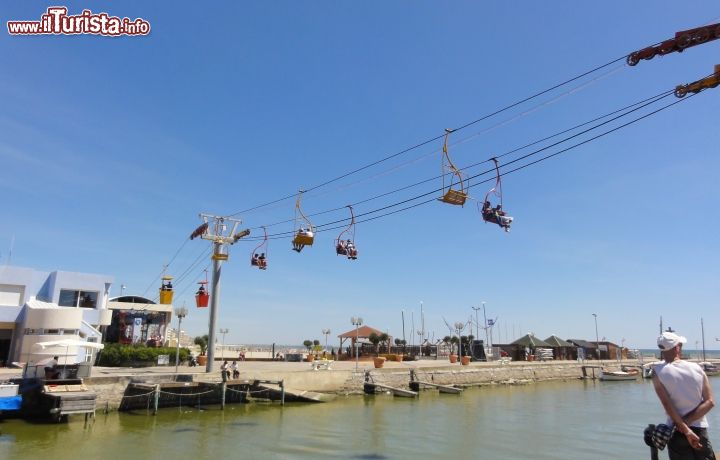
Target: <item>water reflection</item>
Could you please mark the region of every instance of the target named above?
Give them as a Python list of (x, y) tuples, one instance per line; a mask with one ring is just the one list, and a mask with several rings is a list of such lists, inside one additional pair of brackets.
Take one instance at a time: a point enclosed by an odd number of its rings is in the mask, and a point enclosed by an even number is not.
[[(649, 452), (642, 440), (642, 429), (648, 424), (661, 422), (664, 417), (650, 382), (591, 382), (569, 381), (519, 386), (495, 386), (469, 389), (460, 395), (441, 395), (433, 391), (424, 391), (417, 399), (395, 398), (389, 395), (339, 397), (336, 402), (325, 404), (290, 404), (286, 406), (244, 404), (228, 405), (224, 411), (217, 407), (162, 409), (155, 417), (148, 412), (99, 414), (95, 422), (85, 427), (82, 418), (72, 418), (68, 424), (36, 424), (18, 420), (0, 422), (0, 459), (31, 459), (75, 460), (79, 457), (115, 460), (138, 459), (229, 458), (328, 459), (341, 458), (370, 459), (441, 458), (452, 457), (559, 460), (622, 458), (646, 458)], [(720, 409), (709, 415), (711, 441), (720, 446)], [(720, 377), (711, 380), (718, 395)]]

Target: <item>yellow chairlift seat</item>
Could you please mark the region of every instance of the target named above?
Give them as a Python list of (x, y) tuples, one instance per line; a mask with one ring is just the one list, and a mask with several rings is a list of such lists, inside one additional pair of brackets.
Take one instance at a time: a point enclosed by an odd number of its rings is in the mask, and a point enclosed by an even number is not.
[(311, 232), (304, 232), (298, 231), (295, 236), (293, 240), (293, 244), (309, 246), (312, 246), (314, 239), (314, 234)]
[(162, 276), (162, 285), (159, 291), (159, 303), (167, 305), (168, 304), (172, 304), (174, 291), (172, 287), (171, 280), (174, 278), (171, 276)]
[(448, 189), (448, 190), (439, 200), (445, 203), (463, 206), (465, 203), (468, 196), (465, 192), (457, 190), (452, 189)]
[(446, 133), (442, 150), (443, 186), (443, 192), (445, 189), (445, 171), (449, 170), (453, 176), (455, 176), (459, 190), (453, 189), (453, 180), (451, 179), (446, 191), (442, 197), (437, 199), (443, 202), (450, 204), (463, 206), (465, 203), (468, 196), (461, 173), (455, 166), (450, 158), (448, 148), (448, 137), (454, 131), (451, 129), (445, 129)]

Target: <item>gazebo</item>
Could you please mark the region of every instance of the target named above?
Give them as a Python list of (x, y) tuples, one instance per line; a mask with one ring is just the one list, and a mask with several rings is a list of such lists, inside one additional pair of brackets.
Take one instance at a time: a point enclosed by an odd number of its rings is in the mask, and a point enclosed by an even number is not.
[(567, 359), (572, 359), (574, 345), (562, 339), (555, 335), (552, 335), (544, 340), (553, 348), (554, 352), (554, 359), (566, 360)]
[(530, 350), (530, 355), (535, 355), (535, 348), (553, 348), (550, 344), (536, 337), (531, 332), (509, 344), (515, 347), (513, 359), (516, 360), (523, 360), (527, 357), (524, 354), (526, 348)]
[[(356, 329), (352, 329), (337, 336), (340, 340), (340, 353), (337, 355), (340, 356), (343, 349), (343, 344), (346, 339), (351, 339), (350, 350), (357, 350), (356, 343), (362, 343), (364, 338), (364, 343), (368, 343), (367, 338), (373, 333), (379, 336), (384, 332), (366, 325), (363, 325)], [(348, 354), (353, 357), (355, 356), (354, 351)]]

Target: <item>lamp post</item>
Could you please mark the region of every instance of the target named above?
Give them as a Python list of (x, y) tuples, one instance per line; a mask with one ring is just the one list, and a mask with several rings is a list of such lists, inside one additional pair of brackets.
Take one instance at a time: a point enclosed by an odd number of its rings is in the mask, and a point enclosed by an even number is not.
[(600, 360), (599, 338), (598, 332), (597, 319), (597, 314), (592, 312), (592, 316), (594, 317), (596, 336), (596, 349), (597, 359)]
[(462, 353), (462, 344), (461, 331), (462, 331), (464, 327), (464, 323), (460, 322), (456, 322), (455, 324), (454, 322), (455, 329), (457, 330), (458, 340), (458, 362), (460, 363), (462, 359), (463, 354)]
[(322, 329), (322, 334), (325, 335), (325, 351), (327, 351), (327, 341), (328, 337), (331, 332), (331, 330), (329, 329)]
[(476, 337), (479, 341), (479, 327), (478, 312), (482, 307), (478, 307), (472, 306), (471, 308), (475, 311), (476, 321)]
[(356, 328), (356, 334), (355, 349), (354, 351), (356, 359), (356, 366), (355, 371), (358, 372), (359, 358), (358, 354), (359, 344), (359, 326), (363, 324), (363, 319), (360, 317), (351, 317), (351, 322)]
[(181, 331), (181, 323), (183, 318), (187, 316), (188, 312), (187, 308), (183, 307), (175, 308), (175, 314), (178, 318), (178, 328), (176, 336), (176, 367), (175, 372), (178, 373), (179, 359), (179, 354)]
[(229, 331), (229, 329), (225, 328), (220, 328), (219, 331), (220, 334), (222, 334), (222, 343), (221, 356), (221, 360), (224, 360), (224, 350), (225, 336)]

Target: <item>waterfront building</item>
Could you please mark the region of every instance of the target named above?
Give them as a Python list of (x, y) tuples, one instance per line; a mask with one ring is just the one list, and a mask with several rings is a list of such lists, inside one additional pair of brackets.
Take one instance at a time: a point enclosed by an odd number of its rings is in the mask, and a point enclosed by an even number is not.
[[(58, 271), (46, 272), (24, 267), (2, 266), (0, 270), (0, 364), (5, 365), (10, 362), (35, 363), (56, 355), (60, 356), (60, 363), (93, 362), (97, 347), (80, 346), (83, 342), (102, 343), (101, 328), (110, 324), (111, 314), (107, 307), (109, 290), (114, 279), (107, 275)], [(46, 345), (54, 342), (63, 342), (62, 347)]]
[(150, 346), (162, 346), (168, 343), (167, 333), (172, 319), (173, 304), (156, 303), (150, 299), (133, 295), (126, 295), (109, 299), (108, 308), (112, 313), (111, 321), (106, 330), (105, 343), (140, 344), (146, 344)]

